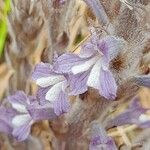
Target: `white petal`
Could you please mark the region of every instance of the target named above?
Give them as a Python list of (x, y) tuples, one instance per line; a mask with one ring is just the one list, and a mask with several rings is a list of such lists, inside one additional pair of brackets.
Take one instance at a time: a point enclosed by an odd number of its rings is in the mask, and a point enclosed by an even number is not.
[(18, 111), (22, 113), (27, 113), (27, 110), (25, 106), (21, 104), (16, 103), (12, 103), (12, 107)]
[(57, 83), (64, 80), (64, 77), (61, 75), (52, 75), (54, 76), (45, 77), (37, 79), (36, 84), (42, 87), (45, 87), (56, 84)]
[(143, 122), (150, 121), (150, 117), (148, 115), (142, 114), (139, 116), (139, 121), (143, 123)]
[(93, 67), (90, 73), (90, 75), (87, 82), (87, 85), (94, 88), (98, 89), (99, 85), (99, 79), (101, 66), (101, 62), (99, 59)]
[(99, 58), (99, 56), (96, 56), (86, 61), (81, 64), (77, 65), (73, 67), (72, 66), (72, 70), (73, 74), (77, 74), (88, 70), (88, 68), (89, 70), (91, 66), (95, 64), (95, 63)]
[(25, 114), (23, 115), (19, 115), (15, 116), (12, 120), (12, 123), (14, 127), (19, 127), (25, 124), (25, 123), (31, 119), (31, 116), (29, 114)]
[(60, 91), (62, 91), (63, 83), (65, 82), (60, 82), (56, 84), (46, 93), (46, 95), (45, 99), (51, 102), (55, 101), (55, 99), (56, 101), (59, 95)]

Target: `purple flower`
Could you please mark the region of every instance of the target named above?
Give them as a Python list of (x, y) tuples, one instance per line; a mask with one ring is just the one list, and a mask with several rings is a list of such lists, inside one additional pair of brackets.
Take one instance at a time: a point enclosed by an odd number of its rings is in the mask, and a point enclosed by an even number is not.
[(145, 113), (148, 109), (143, 108), (140, 104), (139, 101), (138, 97), (135, 97), (132, 101), (127, 110), (114, 118), (115, 119), (109, 120), (109, 122), (107, 124), (107, 128), (110, 128), (114, 126), (119, 126), (127, 124), (135, 124), (142, 128), (145, 128), (150, 127), (150, 117), (148, 117)]
[[(11, 128), (11, 133), (18, 141), (22, 141), (26, 139), (29, 135), (31, 128), (32, 124), (37, 121), (44, 120), (54, 119), (58, 116), (56, 116), (53, 109), (51, 105), (46, 105), (48, 104), (43, 105), (39, 105), (37, 100), (32, 96), (27, 96), (24, 92), (20, 91), (17, 91), (15, 95), (9, 96), (8, 99), (11, 104), (13, 109), (11, 110), (10, 108), (6, 109), (8, 111), (6, 111), (8, 115), (6, 116), (5, 117), (9, 122), (9, 124)], [(4, 109), (0, 109), (1, 112)], [(1, 115), (4, 117), (5, 112), (4, 114)], [(10, 112), (15, 112), (13, 113), (8, 113)], [(0, 118), (2, 118), (1, 116)]]
[[(117, 86), (115, 79), (109, 68), (109, 64), (112, 59), (116, 57), (123, 45), (123, 40), (117, 38), (113, 36), (107, 36), (99, 40), (97, 36), (93, 35), (91, 39), (86, 43), (83, 45), (80, 54), (76, 55), (77, 54), (63, 54), (62, 56), (58, 57), (57, 61), (54, 64), (54, 68), (57, 72), (62, 73), (66, 73), (71, 74), (70, 79), (71, 93), (71, 94), (76, 95), (80, 94), (86, 91), (87, 90), (87, 86), (92, 87), (99, 90), (100, 95), (104, 96), (107, 99), (114, 99), (116, 98)], [(78, 87), (77, 85), (73, 84), (78, 84)]]
[(85, 92), (86, 90), (87, 92), (87, 79), (89, 75), (89, 71), (86, 71), (86, 72), (79, 74), (75, 75), (71, 74), (69, 76), (69, 87), (70, 91), (69, 95), (77, 95)]
[(104, 128), (100, 125), (96, 123), (95, 122), (92, 126), (91, 133), (91, 139), (89, 147), (89, 150), (104, 150), (102, 149), (107, 150), (117, 150), (117, 148), (115, 144), (115, 143), (112, 138), (108, 136)]
[(16, 115), (16, 111), (14, 109), (10, 108), (6, 108), (3, 106), (1, 106), (0, 109), (0, 132), (6, 133), (10, 135), (11, 135), (12, 131), (13, 131), (12, 122), (12, 118)]
[(30, 132), (31, 126), (33, 123), (34, 122), (31, 117), (27, 109), (27, 106), (30, 105), (32, 99), (29, 99), (32, 97), (27, 97), (25, 93), (21, 91), (18, 92), (14, 95), (8, 97), (8, 99), (12, 106), (14, 110), (16, 110), (17, 113), (16, 114), (12, 119), (12, 124), (13, 130), (12, 134), (18, 141), (22, 141), (26, 139), (28, 136)]
[(53, 70), (53, 67), (49, 64), (41, 63), (37, 65), (33, 73), (33, 78), (36, 82), (37, 85), (41, 87), (40, 88), (37, 94), (37, 95), (40, 99), (42, 105), (43, 102), (44, 104), (46, 100), (47, 101), (53, 105), (55, 113), (59, 116), (60, 115), (66, 112), (68, 112), (69, 108), (70, 107), (68, 98), (67, 89), (68, 83), (66, 78), (63, 74), (57, 73)]
[(56, 118), (57, 118), (57, 117), (51, 104), (47, 102), (47, 103), (42, 104), (44, 105), (40, 105), (37, 103), (32, 104), (27, 107), (28, 111), (30, 115), (34, 121), (48, 120), (52, 120)]

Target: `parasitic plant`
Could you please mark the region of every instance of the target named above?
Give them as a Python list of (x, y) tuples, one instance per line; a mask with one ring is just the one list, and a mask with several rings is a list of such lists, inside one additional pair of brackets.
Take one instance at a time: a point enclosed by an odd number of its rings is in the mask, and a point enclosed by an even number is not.
[[(11, 5), (12, 11), (8, 18), (8, 38), (5, 47), (5, 52), (6, 60), (14, 72), (10, 80), (8, 94), (16, 92), (13, 96), (8, 96), (0, 108), (0, 132), (6, 132), (11, 138), (13, 137), (20, 142), (31, 138), (30, 134), (33, 125), (40, 121), (47, 120), (52, 132), (53, 139), (51, 142), (52, 149), (57, 150), (81, 150), (79, 149), (102, 150), (133, 149), (139, 146), (143, 146), (143, 150), (147, 150), (145, 145), (148, 145), (149, 137), (144, 131), (149, 131), (150, 123), (150, 118), (146, 114), (150, 108), (144, 108), (140, 103), (138, 92), (141, 86), (150, 87), (149, 63), (150, 61), (150, 18), (149, 14), (150, 0), (113, 0), (86, 0), (82, 1), (91, 10), (88, 10), (91, 15), (87, 14), (88, 38), (81, 43), (79, 52), (71, 52), (67, 49), (70, 48), (69, 42), (71, 41), (71, 33), (70, 25), (74, 16), (77, 15), (77, 11), (74, 7), (79, 0), (12, 0)], [(120, 126), (133, 124), (143, 129), (141, 135), (128, 145), (119, 146), (114, 138), (108, 133), (115, 128)], [(35, 65), (33, 61), (33, 56), (36, 52), (41, 41), (44, 32), (45, 44), (40, 55), (41, 62)], [(38, 87), (36, 93), (32, 92), (31, 77)], [(129, 107), (116, 114), (112, 112), (117, 112), (119, 108), (127, 103)], [(34, 96), (29, 96), (25, 94), (36, 95)], [(145, 143), (145, 137), (148, 137)]]

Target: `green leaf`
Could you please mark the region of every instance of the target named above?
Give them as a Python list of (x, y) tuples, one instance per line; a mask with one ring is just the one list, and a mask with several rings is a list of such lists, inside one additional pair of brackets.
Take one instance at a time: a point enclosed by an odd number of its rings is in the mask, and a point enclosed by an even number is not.
[(5, 0), (4, 9), (3, 7), (2, 13), (3, 11), (2, 17), (0, 21), (0, 56), (1, 56), (3, 51), (6, 38), (7, 34), (7, 18), (6, 20), (7, 16), (7, 15), (10, 11), (10, 0)]
[(0, 55), (1, 57), (4, 47), (4, 45), (7, 34), (7, 26), (6, 22), (1, 22), (0, 27)]

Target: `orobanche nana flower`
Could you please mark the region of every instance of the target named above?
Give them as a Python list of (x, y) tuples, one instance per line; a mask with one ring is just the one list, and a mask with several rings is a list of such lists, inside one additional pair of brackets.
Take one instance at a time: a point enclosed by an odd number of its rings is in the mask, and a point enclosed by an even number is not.
[(47, 63), (41, 63), (36, 66), (34, 71), (33, 74), (33, 78), (36, 82), (37, 85), (41, 87), (40, 88), (37, 93), (38, 97), (40, 98), (41, 104), (46, 102), (46, 103), (48, 102), (52, 104), (54, 108), (55, 113), (59, 116), (60, 115), (66, 112), (68, 112), (69, 108), (70, 107), (68, 98), (67, 89), (68, 83), (66, 77), (62, 74), (57, 73), (53, 70), (53, 66)]
[(60, 73), (66, 73), (70, 74), (70, 82), (71, 94), (73, 95), (77, 95), (82, 93), (86, 91), (87, 90), (87, 86), (92, 87), (99, 90), (99, 94), (107, 99), (115, 99), (116, 97), (117, 88), (117, 84), (113, 75), (109, 67), (109, 64), (112, 59), (115, 58), (123, 46), (125, 41), (121, 39), (114, 36), (107, 36), (100, 39), (94, 34), (89, 41), (88, 41), (83, 45), (79, 54), (63, 54), (62, 56), (58, 57), (57, 61), (54, 64), (54, 69), (55, 69)]
[(27, 109), (27, 106), (31, 103), (29, 102), (33, 99), (31, 98), (30, 100), (29, 96), (28, 98), (24, 92), (18, 91), (20, 92), (18, 92), (14, 95), (8, 97), (8, 100), (11, 104), (13, 109), (16, 110), (17, 113), (16, 114), (12, 119), (12, 123), (13, 129), (12, 135), (18, 140), (20, 141), (25, 140), (28, 136), (30, 132), (31, 124), (32, 126), (33, 122), (32, 118)]
[(15, 137), (18, 141), (22, 141), (26, 139), (29, 136), (32, 124), (35, 122), (42, 120), (51, 120), (56, 118), (57, 117), (55, 113), (54, 114), (54, 110), (51, 105), (47, 104), (43, 105), (39, 105), (37, 100), (36, 98), (32, 96), (27, 96), (23, 91), (19, 91), (14, 94), (15, 95), (10, 96), (7, 98), (10, 103), (11, 103), (12, 107), (13, 108), (10, 107), (6, 108), (2, 106), (0, 108), (0, 121), (1, 119), (0, 126), (0, 131), (3, 132), (7, 133)]

